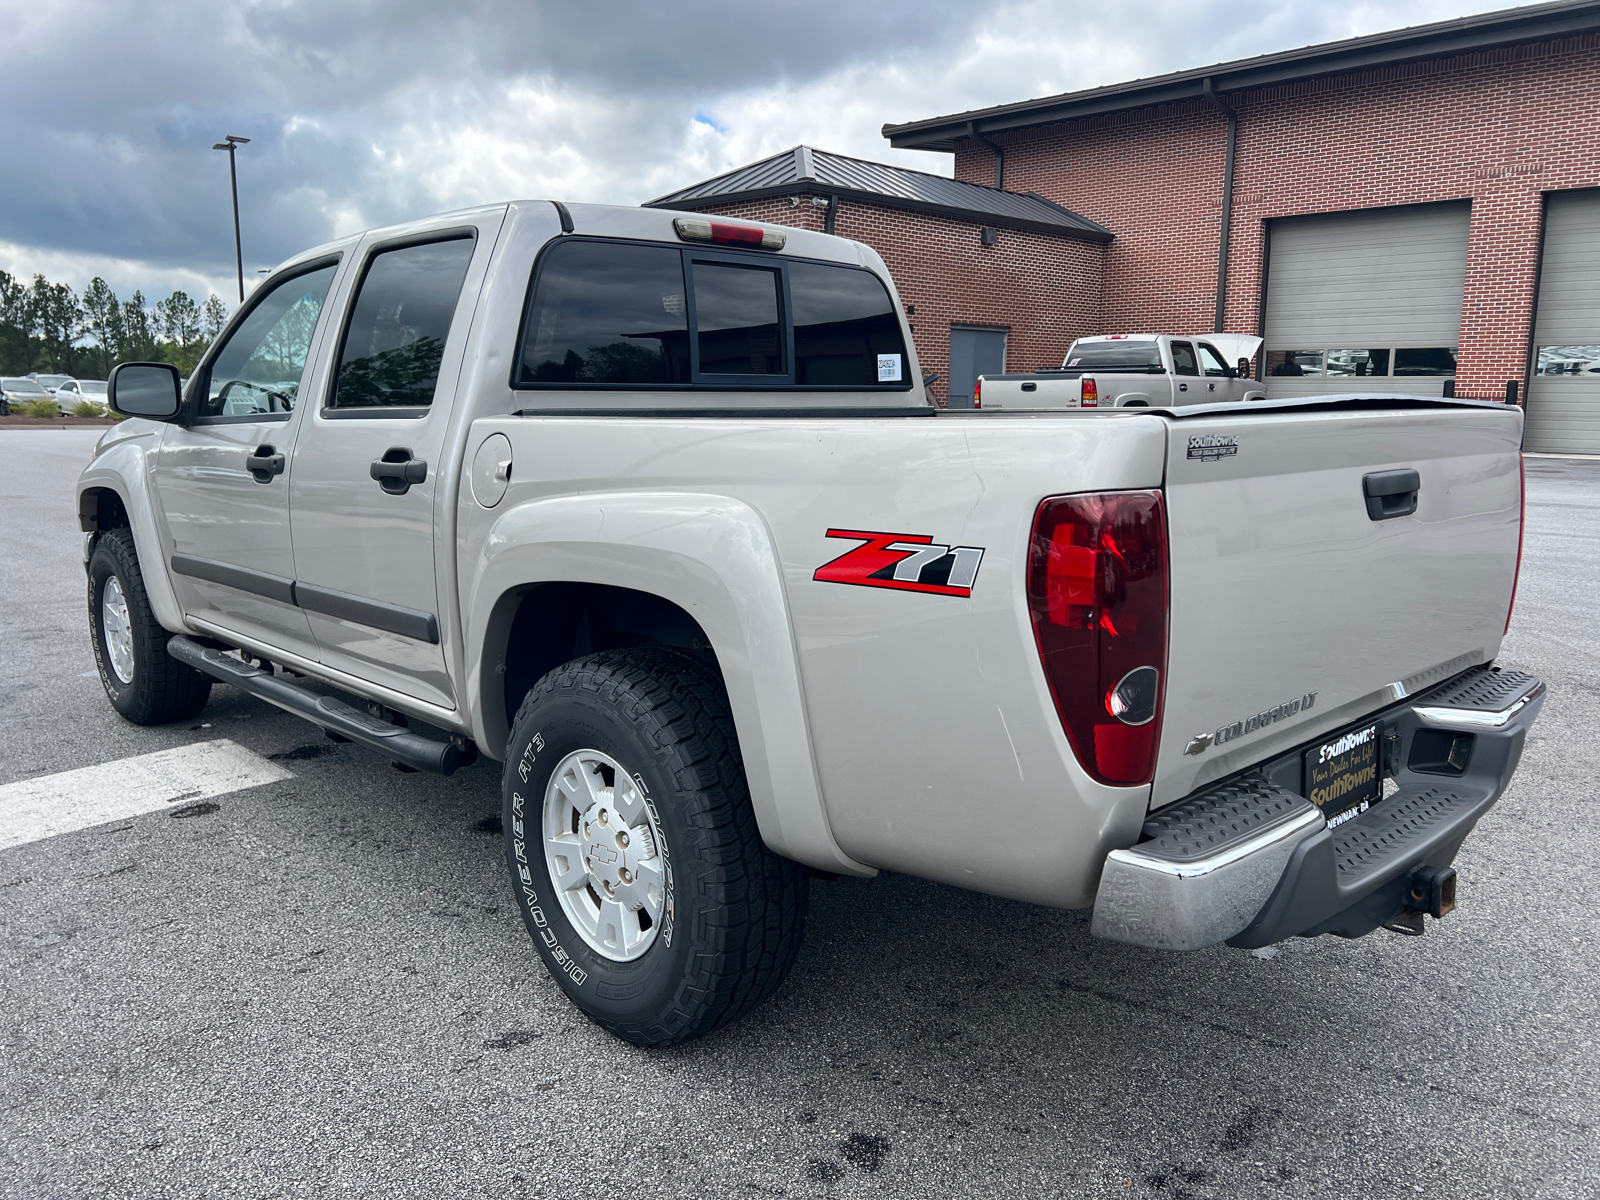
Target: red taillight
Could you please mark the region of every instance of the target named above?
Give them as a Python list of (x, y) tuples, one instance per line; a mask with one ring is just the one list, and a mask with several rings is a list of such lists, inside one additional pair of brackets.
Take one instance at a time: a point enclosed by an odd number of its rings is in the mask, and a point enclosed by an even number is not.
[(1526, 505), (1525, 460), (1519, 455), (1519, 522), (1518, 547), (1510, 601), (1503, 634), (1508, 634), (1514, 608), (1517, 590), (1520, 579), (1520, 563), (1522, 558), (1526, 519), (1525, 517)]
[(981, 377), (975, 380), (972, 397), (974, 409), (981, 408)]
[(768, 230), (755, 226), (745, 226), (711, 219), (681, 217), (674, 219), (674, 227), (680, 239), (757, 249), (780, 250), (786, 245), (786, 234), (775, 230)]
[(1119, 785), (1146, 783), (1152, 777), (1161, 720), (1168, 623), (1168, 566), (1164, 506), (1157, 490), (1060, 496), (1043, 500), (1036, 513), (1027, 571), (1030, 614), (1044, 670), (1062, 725), (1080, 763), (1096, 780)]
[(1081, 384), (1081, 407), (1098, 407), (1098, 390), (1096, 381), (1092, 378), (1084, 377)]

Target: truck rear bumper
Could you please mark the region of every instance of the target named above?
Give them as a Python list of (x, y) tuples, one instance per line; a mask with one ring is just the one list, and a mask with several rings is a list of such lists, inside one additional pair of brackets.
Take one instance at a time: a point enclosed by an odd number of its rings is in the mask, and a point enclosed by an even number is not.
[(1545, 686), (1532, 676), (1481, 666), (1404, 705), (1373, 716), (1382, 728), (1382, 773), (1397, 788), (1361, 815), (1330, 829), (1319, 808), (1302, 794), (1298, 750), (1152, 814), (1137, 845), (1108, 855), (1094, 906), (1091, 931), (1099, 936), (1149, 948), (1191, 950), (1223, 942), (1242, 947), (1259, 947), (1293, 936), (1332, 933), (1355, 938), (1395, 919), (1427, 909), (1426, 898), (1413, 893), (1418, 872), (1447, 868), (1479, 818), (1500, 798), (1516, 768), (1527, 733), (1542, 706)]

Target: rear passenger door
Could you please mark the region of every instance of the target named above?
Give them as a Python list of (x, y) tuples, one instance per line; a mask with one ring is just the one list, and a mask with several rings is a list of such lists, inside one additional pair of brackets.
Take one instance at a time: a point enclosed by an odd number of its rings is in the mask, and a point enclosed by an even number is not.
[(447, 482), (455, 477), (446, 458), (452, 409), (472, 313), (503, 211), (478, 222), (447, 221), (396, 240), (363, 243), (332, 353), (323, 357), (295, 448), (290, 492), (297, 603), (307, 614), (324, 665), (435, 705), (454, 708), (456, 700), (444, 657), (448, 629), (435, 571), (437, 555), (448, 553)]

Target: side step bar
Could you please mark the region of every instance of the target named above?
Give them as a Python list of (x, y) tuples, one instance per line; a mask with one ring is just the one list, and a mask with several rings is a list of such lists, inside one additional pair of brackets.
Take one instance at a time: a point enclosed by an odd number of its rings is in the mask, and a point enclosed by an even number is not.
[(200, 672), (305, 719), (341, 737), (371, 747), (403, 767), (447, 776), (471, 759), (467, 749), (453, 741), (441, 742), (415, 733), (406, 728), (379, 719), (337, 698), (317, 695), (221, 651), (203, 647), (185, 636), (175, 635), (166, 644), (169, 654)]

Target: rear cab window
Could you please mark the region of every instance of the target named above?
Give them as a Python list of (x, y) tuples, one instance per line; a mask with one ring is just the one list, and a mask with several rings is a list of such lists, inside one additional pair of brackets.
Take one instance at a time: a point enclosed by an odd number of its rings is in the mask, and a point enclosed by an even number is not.
[(1175, 376), (1196, 376), (1200, 374), (1192, 345), (1185, 341), (1172, 341), (1171, 348)]
[(1070, 350), (1063, 368), (1075, 370), (1127, 370), (1165, 373), (1158, 343), (1154, 340), (1130, 338), (1075, 344)]
[(548, 246), (535, 266), (512, 387), (521, 390), (557, 389), (702, 391), (706, 390), (905, 392), (912, 388), (910, 359), (895, 302), (881, 279), (866, 268), (749, 252), (571, 236)]

